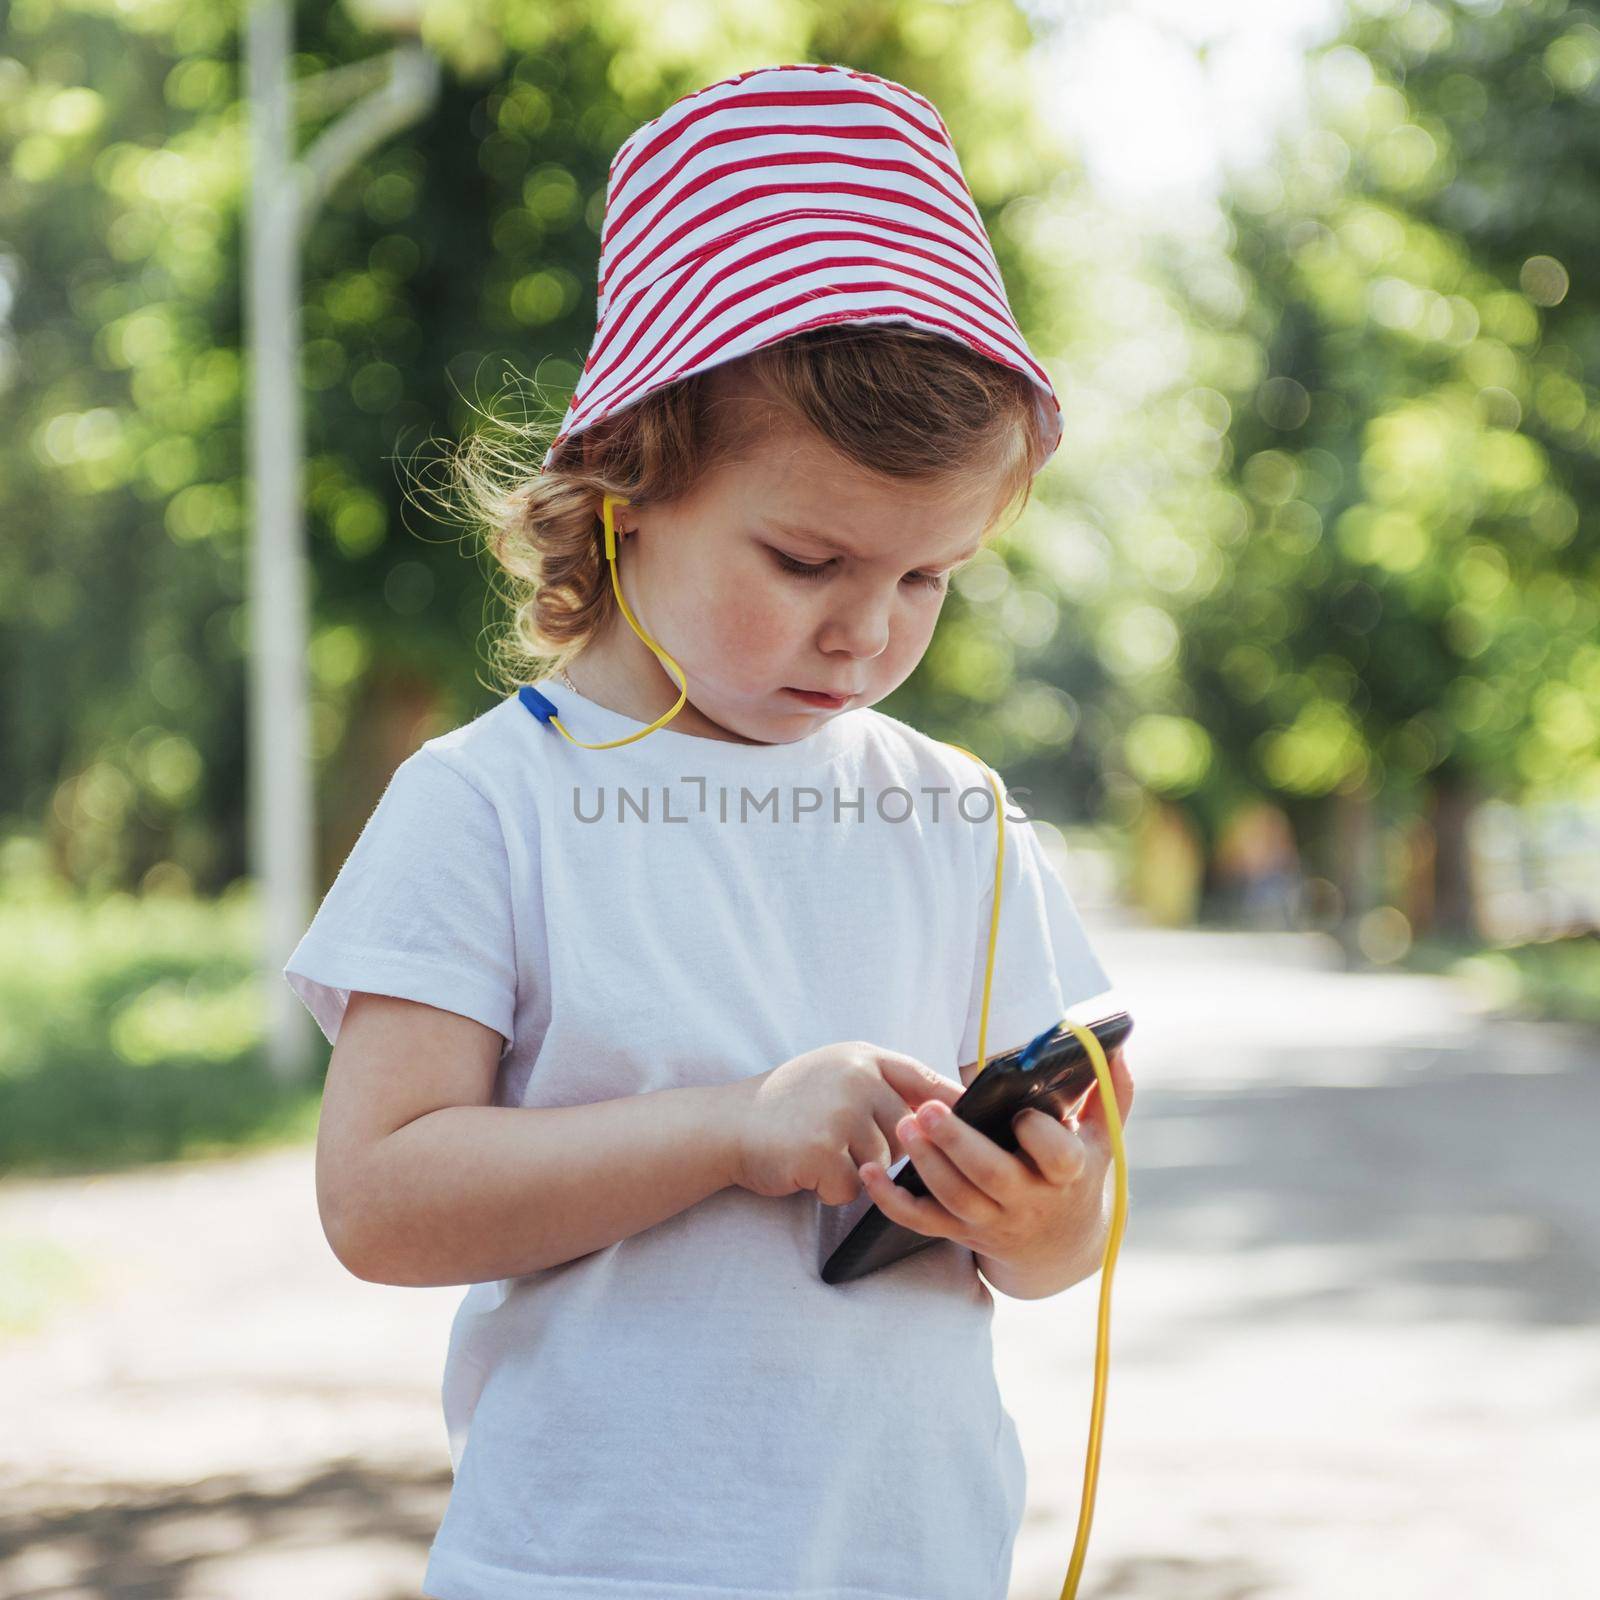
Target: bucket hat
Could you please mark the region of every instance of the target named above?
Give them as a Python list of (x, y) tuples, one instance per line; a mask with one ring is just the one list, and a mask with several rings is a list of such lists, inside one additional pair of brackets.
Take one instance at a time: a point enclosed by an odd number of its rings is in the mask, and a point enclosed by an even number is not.
[(687, 94), (629, 136), (610, 163), (601, 239), (595, 335), (567, 412), (541, 466), (548, 468), (567, 438), (663, 387), (814, 327), (851, 322), (906, 324), (952, 339), (1026, 376), (1033, 385), (1046, 445), (1031, 467), (1037, 473), (1061, 442), (1061, 411), (1050, 377), (1028, 349), (1011, 309), (994, 252), (943, 119), (928, 99), (889, 79), (836, 65), (802, 64), (758, 68)]

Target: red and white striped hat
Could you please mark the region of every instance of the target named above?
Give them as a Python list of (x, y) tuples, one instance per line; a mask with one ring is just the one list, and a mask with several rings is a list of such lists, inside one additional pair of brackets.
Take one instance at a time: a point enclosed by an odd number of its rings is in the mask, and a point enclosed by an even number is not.
[(1042, 468), (1061, 440), (1061, 412), (1049, 375), (1029, 351), (1011, 311), (995, 256), (942, 117), (929, 100), (891, 80), (834, 65), (801, 64), (758, 68), (684, 96), (628, 137), (611, 161), (601, 242), (596, 333), (582, 375), (543, 467), (568, 437), (668, 384), (812, 327), (852, 321), (908, 324), (951, 338), (1033, 380), (1047, 445), (1032, 470)]

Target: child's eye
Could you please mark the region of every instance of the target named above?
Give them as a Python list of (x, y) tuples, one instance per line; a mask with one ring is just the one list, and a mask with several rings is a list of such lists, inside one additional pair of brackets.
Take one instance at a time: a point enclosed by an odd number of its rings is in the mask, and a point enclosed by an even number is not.
[(829, 563), (810, 565), (797, 562), (774, 549), (773, 553), (782, 570), (804, 578), (820, 578), (828, 569)]
[[(829, 569), (831, 562), (813, 565), (798, 562), (774, 549), (772, 553), (783, 570), (803, 579), (820, 579)], [(930, 573), (910, 573), (905, 580), (917, 587), (923, 587), (937, 591), (944, 588), (943, 574)]]

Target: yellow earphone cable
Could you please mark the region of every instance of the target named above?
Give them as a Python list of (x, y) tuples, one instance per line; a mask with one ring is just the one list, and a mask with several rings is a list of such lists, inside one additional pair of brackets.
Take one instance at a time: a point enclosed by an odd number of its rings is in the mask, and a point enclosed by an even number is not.
[[(1061, 1600), (1075, 1600), (1092, 1522), (1100, 1456), (1108, 1363), (1111, 1281), (1125, 1227), (1128, 1202), (1126, 1156), (1120, 1112), (1103, 1047), (1092, 1030), (1064, 1016), (1060, 1020), (1080, 1040), (1094, 1068), (1114, 1160), (1114, 1205), (1102, 1267), (1091, 1421), (1082, 1500), (1077, 1533)], [(979, 1028), (976, 1079), (987, 1067), (985, 1044), (998, 930), (1004, 856), (1004, 801), (996, 777), (983, 761), (970, 751), (950, 741), (941, 741), (971, 758), (985, 774), (995, 798), (997, 825), (997, 847), (994, 894)]]
[[(1115, 1183), (1114, 1204), (1102, 1266), (1092, 1408), (1082, 1503), (1075, 1543), (1061, 1600), (1075, 1600), (1092, 1522), (1100, 1456), (1108, 1359), (1111, 1280), (1126, 1222), (1128, 1186), (1126, 1156), (1120, 1112), (1103, 1046), (1091, 1030), (1064, 1016), (1060, 1021), (1078, 1037), (1094, 1068), (1113, 1157)], [(618, 578), (613, 507), (632, 503), (622, 496), (605, 494), (602, 513), (606, 554), (614, 592), (626, 620), (681, 686), (677, 704), (650, 725), (624, 738), (592, 744), (576, 739), (554, 713), (546, 717), (570, 742), (588, 750), (612, 748), (640, 739), (659, 728), (677, 714), (687, 700), (686, 678), (676, 662), (650, 637), (629, 608)], [(985, 1046), (998, 932), (1004, 859), (1004, 802), (997, 778), (980, 759), (960, 746), (941, 740), (972, 759), (984, 773), (996, 798), (997, 840), (994, 893), (980, 1019), (976, 1078), (988, 1065)]]
[(572, 743), (586, 749), (604, 749), (617, 747), (647, 736), (675, 716), (686, 702), (686, 679), (678, 665), (651, 637), (635, 617), (628, 605), (618, 577), (616, 556), (617, 550), (613, 506), (630, 504), (629, 499), (607, 493), (603, 502), (603, 516), (605, 548), (614, 593), (625, 617), (634, 630), (669, 670), (680, 686), (680, 696), (672, 708), (640, 731), (619, 739), (597, 743), (588, 743), (576, 739), (561, 723), (559, 716), (551, 716), (548, 720)]

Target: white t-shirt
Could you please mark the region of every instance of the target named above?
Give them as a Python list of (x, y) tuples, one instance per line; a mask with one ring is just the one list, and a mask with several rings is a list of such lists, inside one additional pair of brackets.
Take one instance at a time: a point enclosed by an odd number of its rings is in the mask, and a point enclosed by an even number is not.
[[(755, 746), (660, 730), (608, 751), (578, 749), (512, 695), (468, 724), (430, 740), (400, 765), (284, 972), (331, 1042), (352, 989), (401, 996), (474, 1018), (505, 1035), (494, 1100), (504, 1107), (568, 1106), (685, 1085), (730, 1084), (830, 1042), (864, 1039), (914, 1056), (952, 1081), (975, 1056), (992, 901), (996, 828), (989, 780), (966, 755), (868, 706), (845, 713), (791, 744)], [(969, 1250), (946, 1239), (850, 1284), (824, 1285), (819, 1263), (871, 1201), (824, 1207), (812, 1192), (765, 1198), (734, 1186), (620, 1242), (541, 1272), (469, 1286), (453, 1322), (441, 1395), (455, 1480), (423, 1581), (435, 1600), (1004, 1600), (1027, 1481), (1017, 1434), (996, 1386), (990, 1337), (993, 1300)], [(1017, 802), (1007, 799), (1002, 907), (986, 1054), (1017, 1047), (1110, 986), (1067, 893)], [(645, 727), (548, 679), (539, 682), (576, 739), (605, 742)]]

